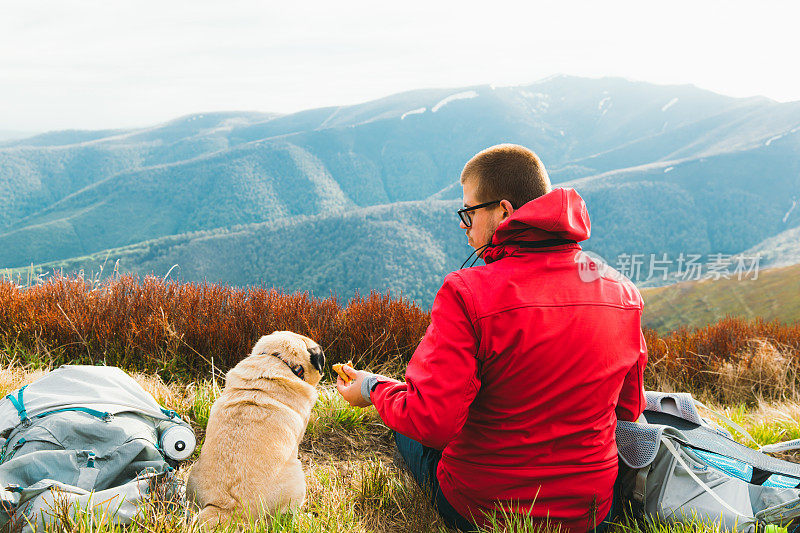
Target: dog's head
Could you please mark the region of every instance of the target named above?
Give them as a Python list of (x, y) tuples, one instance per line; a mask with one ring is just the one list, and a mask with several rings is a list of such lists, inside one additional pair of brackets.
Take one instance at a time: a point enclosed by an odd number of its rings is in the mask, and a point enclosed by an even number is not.
[(261, 337), (252, 350), (251, 356), (260, 356), (274, 357), (284, 363), (296, 376), (312, 386), (316, 386), (321, 379), (325, 360), (324, 352), (318, 344), (310, 338), (288, 331), (276, 331), (268, 335)]

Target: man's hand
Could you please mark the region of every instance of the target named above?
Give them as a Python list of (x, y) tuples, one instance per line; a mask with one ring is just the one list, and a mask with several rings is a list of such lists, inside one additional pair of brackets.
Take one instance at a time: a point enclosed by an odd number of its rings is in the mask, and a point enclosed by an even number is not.
[(342, 369), (351, 379), (350, 383), (345, 383), (341, 376), (337, 376), (337, 390), (350, 405), (356, 407), (366, 407), (372, 404), (365, 400), (361, 393), (361, 388), (364, 378), (370, 375), (370, 373), (356, 370), (350, 366), (345, 364)]

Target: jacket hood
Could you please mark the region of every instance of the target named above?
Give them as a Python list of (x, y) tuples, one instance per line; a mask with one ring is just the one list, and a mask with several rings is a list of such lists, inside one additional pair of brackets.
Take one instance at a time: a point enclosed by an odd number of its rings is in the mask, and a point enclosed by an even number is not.
[(489, 262), (500, 258), (517, 248), (511, 241), (535, 242), (556, 239), (564, 239), (579, 242), (589, 238), (591, 233), (590, 222), (585, 202), (573, 188), (555, 188), (550, 192), (523, 205), (499, 225), (492, 238), (492, 244), (483, 255), (484, 261)]

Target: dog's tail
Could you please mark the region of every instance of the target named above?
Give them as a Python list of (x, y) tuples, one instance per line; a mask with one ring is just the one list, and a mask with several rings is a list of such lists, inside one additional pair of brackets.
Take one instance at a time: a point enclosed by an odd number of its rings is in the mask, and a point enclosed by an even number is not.
[(206, 505), (194, 518), (192, 522), (192, 529), (197, 526), (203, 530), (211, 530), (221, 525), (229, 524), (233, 518), (231, 510), (225, 509), (211, 505)]

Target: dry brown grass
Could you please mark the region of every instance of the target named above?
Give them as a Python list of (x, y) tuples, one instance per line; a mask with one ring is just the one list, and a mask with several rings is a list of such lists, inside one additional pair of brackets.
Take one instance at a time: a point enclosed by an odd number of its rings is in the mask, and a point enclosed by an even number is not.
[(717, 370), (718, 377), (716, 398), (719, 402), (728, 404), (743, 401), (749, 398), (774, 401), (798, 399), (797, 380), (797, 370), (790, 349), (785, 346), (777, 346), (765, 339), (751, 339), (742, 357), (721, 362)]
[(800, 323), (786, 324), (776, 321), (768, 322), (758, 319), (752, 321), (736, 318), (726, 318), (714, 324), (691, 330), (684, 328), (660, 337), (654, 330), (645, 329), (645, 336), (649, 352), (649, 361), (645, 376), (646, 387), (653, 390), (671, 390), (688, 391), (720, 402), (741, 401), (752, 403), (761, 397), (771, 399), (793, 399), (797, 398), (800, 358)]
[(49, 370), (45, 369), (37, 369), (29, 370), (18, 364), (13, 364), (0, 369), (0, 397), (4, 397), (7, 394), (25, 385), (29, 384), (43, 376)]
[(798, 372), (798, 358), (796, 348), (764, 338), (751, 338), (743, 342), (739, 352), (720, 357), (692, 354), (695, 359), (693, 367), (679, 366), (668, 355), (656, 360), (651, 360), (646, 371), (646, 389), (669, 392), (692, 392), (697, 398), (707, 402), (726, 405), (742, 403), (753, 405), (766, 402), (800, 401), (800, 376)]

